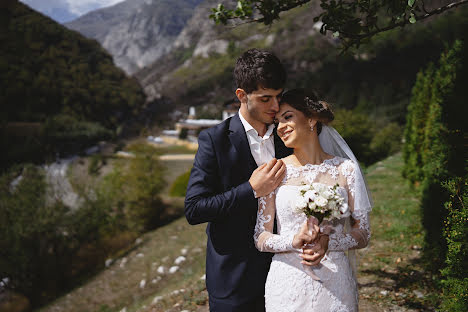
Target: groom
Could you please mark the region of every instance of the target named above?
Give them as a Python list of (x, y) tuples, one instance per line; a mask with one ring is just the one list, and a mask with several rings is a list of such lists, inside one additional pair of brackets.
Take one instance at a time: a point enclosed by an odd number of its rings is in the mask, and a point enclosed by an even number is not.
[(237, 84), (236, 95), (241, 103), (239, 113), (216, 126), (201, 132), (199, 136), (199, 146), (189, 180), (185, 201), (185, 216), (191, 225), (208, 222), (207, 230), (206, 281), (209, 298), (210, 311), (235, 312), (264, 311), (264, 287), (271, 260), (272, 254), (259, 252), (254, 245), (253, 236), (258, 206), (257, 198), (271, 193), (281, 182), (285, 173), (285, 164), (280, 159), (292, 154), (277, 135), (273, 122), (276, 114), (279, 110), (279, 102), (286, 80), (286, 71), (277, 57), (269, 52), (252, 49), (243, 53), (237, 60), (234, 72), (235, 80)]

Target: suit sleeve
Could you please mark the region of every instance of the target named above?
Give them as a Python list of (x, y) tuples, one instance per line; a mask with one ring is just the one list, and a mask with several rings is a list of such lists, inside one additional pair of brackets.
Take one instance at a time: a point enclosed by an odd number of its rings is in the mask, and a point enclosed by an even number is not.
[(219, 170), (213, 141), (208, 131), (204, 131), (200, 133), (198, 141), (199, 145), (190, 177), (187, 189), (185, 201), (185, 214), (189, 223), (193, 225), (208, 222), (224, 221), (233, 216), (245, 213), (252, 207), (251, 202), (254, 198), (253, 190), (248, 180), (247, 181), (222, 193), (217, 193), (216, 190), (222, 182)]

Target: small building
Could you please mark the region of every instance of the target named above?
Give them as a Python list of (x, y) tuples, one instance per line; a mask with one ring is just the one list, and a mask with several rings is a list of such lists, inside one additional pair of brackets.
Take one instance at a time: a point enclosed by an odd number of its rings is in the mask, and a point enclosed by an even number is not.
[(175, 126), (176, 130), (164, 130), (167, 131), (171, 131), (172, 134), (176, 133), (179, 134), (181, 133), (182, 129), (187, 129), (189, 135), (195, 135), (204, 129), (209, 128), (216, 125), (220, 123), (224, 120), (236, 114), (240, 107), (240, 102), (237, 101), (237, 99), (233, 99), (224, 103), (224, 108), (222, 114), (222, 120), (216, 119), (197, 119), (195, 107), (189, 107), (189, 114), (187, 119), (182, 119), (177, 122)]

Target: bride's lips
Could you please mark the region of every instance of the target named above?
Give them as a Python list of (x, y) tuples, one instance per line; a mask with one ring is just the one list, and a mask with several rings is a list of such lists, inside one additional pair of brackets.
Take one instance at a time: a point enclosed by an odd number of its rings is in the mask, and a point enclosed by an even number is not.
[(283, 132), (281, 136), (281, 139), (285, 140), (286, 139), (287, 139), (293, 130), (290, 130)]

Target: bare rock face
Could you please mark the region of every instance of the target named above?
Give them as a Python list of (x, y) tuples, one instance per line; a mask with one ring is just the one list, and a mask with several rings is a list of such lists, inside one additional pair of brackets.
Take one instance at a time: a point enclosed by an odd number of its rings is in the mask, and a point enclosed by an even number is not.
[(194, 8), (203, 0), (128, 0), (109, 7), (94, 11), (66, 24), (66, 26), (100, 42), (113, 56), (115, 64), (124, 69), (129, 75), (146, 66), (150, 64), (172, 50), (174, 41), (179, 35), (194, 12)]

